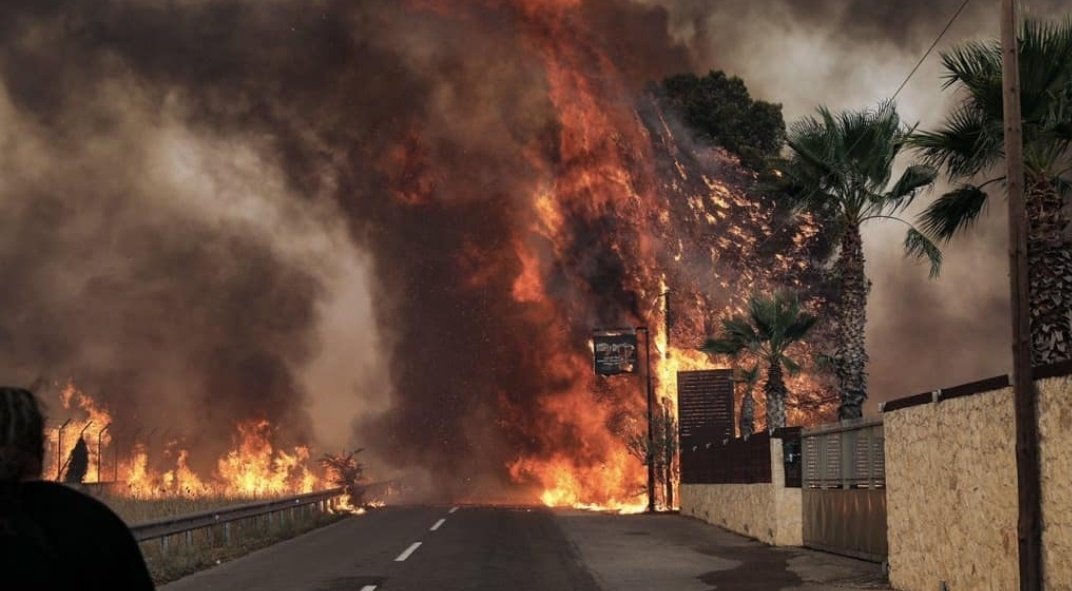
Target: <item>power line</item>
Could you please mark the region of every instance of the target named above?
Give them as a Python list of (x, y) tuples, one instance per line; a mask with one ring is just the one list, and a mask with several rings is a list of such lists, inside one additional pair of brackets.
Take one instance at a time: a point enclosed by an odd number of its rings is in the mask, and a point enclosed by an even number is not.
[(944, 27), (926, 51), (899, 86), (891, 98), (891, 102), (895, 99), (933, 51), (944, 36), (949, 30), (965, 9), (971, 0), (963, 0), (963, 1)]
[[(898, 87), (890, 99), (890, 103), (893, 102), (930, 55), (961, 15), (971, 0), (963, 0), (957, 9), (952, 15), (944, 27), (935, 38), (928, 48)], [(765, 239), (753, 248), (756, 252), (780, 231), (784, 229), (795, 216), (789, 216), (786, 220), (781, 223), (778, 228), (772, 230)], [(850, 152), (854, 149), (863, 136), (860, 136), (848, 150)]]

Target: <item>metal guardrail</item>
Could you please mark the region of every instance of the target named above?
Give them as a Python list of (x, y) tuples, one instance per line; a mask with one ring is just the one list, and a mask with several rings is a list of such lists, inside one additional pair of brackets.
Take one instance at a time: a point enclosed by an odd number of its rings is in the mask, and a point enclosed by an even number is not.
[(340, 496), (345, 492), (343, 488), (335, 488), (326, 490), (262, 502), (252, 503), (215, 510), (183, 515), (134, 525), (130, 528), (136, 540), (141, 542), (183, 533), (190, 531), (260, 516), (294, 508), (307, 506), (329, 501)]

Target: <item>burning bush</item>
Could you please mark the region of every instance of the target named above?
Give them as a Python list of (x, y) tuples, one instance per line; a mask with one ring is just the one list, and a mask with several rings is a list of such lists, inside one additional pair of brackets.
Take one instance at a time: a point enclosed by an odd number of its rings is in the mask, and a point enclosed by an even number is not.
[(364, 478), (364, 464), (357, 460), (357, 455), (361, 453), (364, 449), (358, 449), (348, 453), (336, 454), (325, 453), (319, 460), (320, 464), (327, 470), (329, 481), (335, 485), (345, 489), (349, 498), (349, 502), (352, 507), (362, 507), (366, 504), (364, 498), (366, 487), (362, 482)]

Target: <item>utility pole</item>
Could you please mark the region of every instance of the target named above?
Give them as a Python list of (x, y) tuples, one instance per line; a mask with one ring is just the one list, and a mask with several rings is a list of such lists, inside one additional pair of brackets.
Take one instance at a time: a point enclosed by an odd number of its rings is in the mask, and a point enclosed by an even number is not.
[(1016, 0), (1001, 0), (1001, 39), (1003, 62), (1004, 133), (1009, 211), (1009, 234), (1015, 413), (1018, 498), (1018, 539), (1020, 591), (1042, 591), (1041, 535), (1041, 493), (1035, 389), (1032, 376), (1027, 241), (1027, 223), (1024, 190), (1024, 172), (1020, 94), (1018, 30), (1020, 22)]
[[(673, 442), (677, 434), (672, 432), (672, 410), (668, 405), (663, 411), (663, 436), (665, 459), (665, 481), (666, 507), (668, 511), (674, 508), (674, 481), (673, 476), (674, 446)], [(671, 333), (673, 325), (673, 319), (671, 309), (671, 289), (663, 291), (664, 305), (664, 319), (666, 335), (666, 345), (665, 358), (669, 360), (672, 353), (671, 342)]]
[(655, 467), (655, 460), (657, 451), (655, 447), (654, 418), (654, 399), (651, 354), (651, 331), (646, 327), (637, 327), (636, 332), (645, 332), (646, 360), (646, 378), (648, 443), (647, 448), (648, 498), (648, 513), (655, 513), (655, 482), (656, 478)]

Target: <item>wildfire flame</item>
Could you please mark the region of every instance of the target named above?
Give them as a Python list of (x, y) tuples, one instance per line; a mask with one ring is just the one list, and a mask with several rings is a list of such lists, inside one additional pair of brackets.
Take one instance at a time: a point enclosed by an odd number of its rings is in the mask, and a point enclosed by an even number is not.
[[(458, 249), (451, 234), (442, 237), (447, 255), (430, 266), (447, 268), (459, 291), (479, 292), (500, 284), (490, 279), (507, 277), (505, 290), (489, 297), (503, 310), (532, 336), (527, 367), (540, 367), (539, 392), (526, 391), (523, 403), (511, 399), (509, 386), (527, 379), (498, 366), (490, 402), (498, 432), (510, 445), (494, 467), (534, 503), (631, 512), (645, 507), (646, 467), (628, 442), (646, 432), (646, 374), (598, 379), (592, 371), (588, 338), (594, 328), (644, 327), (648, 329), (655, 400), (675, 413), (677, 372), (726, 366), (730, 360), (713, 360), (695, 350), (725, 316), (741, 312), (749, 295), (785, 285), (806, 288), (819, 226), (807, 218), (788, 225), (775, 224), (771, 211), (747, 190), (755, 177), (727, 152), (696, 144), (652, 94), (639, 89), (614, 62), (607, 39), (589, 28), (590, 0), (406, 0), (406, 9), (460, 21), (492, 11), (498, 22), (513, 19), (505, 29), (541, 64), (552, 120), (524, 145), (519, 161), (531, 164), (509, 188), (518, 194), (493, 196), (510, 204), (510, 215), (491, 219), (508, 227), (490, 238), (468, 237)], [(275, 424), (259, 419), (236, 423), (230, 449), (214, 459), (201, 457), (180, 438), (161, 442), (145, 437), (126, 444), (113, 466), (120, 487), (137, 496), (267, 495), (310, 490), (320, 485), (304, 447), (281, 448), (274, 440)], [(448, 139), (423, 136), (418, 121), (370, 162), (388, 188), (392, 206), (435, 216), (438, 189), (450, 182), (459, 161), (437, 162), (435, 145)], [(90, 397), (70, 385), (64, 390), (63, 409), (79, 416), (62, 430), (51, 429), (51, 465), (61, 465), (84, 430), (90, 450), (89, 482), (108, 480), (108, 451), (117, 451), (112, 431), (103, 430), (113, 417)], [(480, 447), (455, 433), (456, 422), (439, 422), (418, 413), (402, 414), (398, 428), (418, 432), (441, 426), (444, 455)], [(788, 380), (795, 396), (819, 391), (815, 377), (805, 374)], [(672, 291), (674, 321), (670, 327), (659, 308), (659, 298)], [(814, 412), (789, 406), (790, 422), (803, 424)], [(761, 256), (771, 239), (779, 243), (777, 255)], [(399, 462), (420, 462), (424, 454), (400, 454)], [(417, 436), (396, 438), (418, 446), (431, 444)], [(97, 437), (106, 457), (98, 474)], [(450, 461), (438, 470), (446, 472), (466, 463)], [(813, 352), (812, 344), (803, 344), (801, 357)], [(481, 182), (465, 189), (478, 193)]]
[[(254, 420), (236, 425), (231, 449), (217, 459), (215, 470), (210, 474), (199, 474), (190, 467), (191, 451), (182, 446), (178, 439), (153, 446), (150, 440), (134, 440), (127, 451), (114, 449), (111, 431), (104, 428), (112, 423), (111, 413), (91, 396), (69, 382), (59, 393), (59, 401), (66, 413), (74, 415), (63, 429), (62, 449), (59, 445), (60, 425), (48, 430), (50, 443), (45, 475), (50, 478), (49, 467), (62, 467), (77, 442), (79, 433), (83, 433), (90, 455), (90, 465), (83, 483), (109, 483), (119, 493), (140, 498), (217, 496), (239, 498), (251, 498), (311, 492), (321, 486), (322, 480), (311, 468), (309, 448), (300, 446), (287, 450), (273, 445), (273, 425), (267, 420)], [(105, 457), (100, 457), (101, 473), (97, 471), (99, 453)], [(59, 470), (59, 477), (63, 477), (65, 470)]]
[[(564, 387), (540, 397), (537, 432), (529, 433), (535, 451), (515, 458), (506, 466), (513, 482), (533, 488), (533, 496), (545, 505), (624, 511), (644, 508), (646, 468), (626, 442), (647, 429), (643, 379), (596, 379), (586, 347), (578, 347), (576, 325), (595, 321), (586, 305), (601, 294), (584, 269), (602, 264), (597, 257), (604, 253), (617, 267), (613, 287), (636, 295), (636, 309), (613, 311), (620, 322), (646, 326), (652, 331), (652, 367), (656, 401), (676, 413), (676, 372), (725, 366), (695, 349), (722, 317), (741, 312), (749, 294), (783, 285), (801, 287), (818, 227), (810, 218), (776, 231), (770, 212), (743, 188), (753, 180), (729, 155), (677, 138), (675, 128), (651, 96), (638, 99), (599, 41), (586, 30), (583, 0), (502, 0), (519, 12), (525, 39), (542, 60), (558, 129), (553, 160), (537, 149), (532, 150), (532, 167), (545, 172), (528, 196), (529, 215), (511, 245), (517, 271), (510, 294), (532, 322), (547, 328), (544, 371)], [(420, 0), (411, 6), (457, 17), (473, 4), (450, 0)], [(756, 258), (763, 241), (782, 232), (785, 244), (772, 266)], [(656, 303), (666, 291), (674, 292), (676, 320), (671, 331)], [(801, 374), (788, 380), (793, 391), (808, 395), (822, 389), (813, 376)], [(591, 260), (576, 261), (578, 242), (599, 241)], [(815, 413), (789, 408), (789, 417), (800, 425)], [(399, 201), (421, 203), (410, 187), (398, 189)], [(493, 272), (488, 265), (474, 267), (470, 276), (475, 285), (481, 285), (480, 274)], [(503, 420), (511, 420), (510, 402), (503, 402)], [(404, 152), (414, 152), (410, 137)]]

